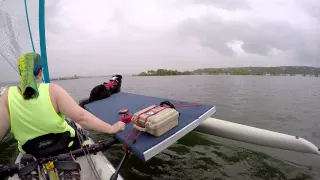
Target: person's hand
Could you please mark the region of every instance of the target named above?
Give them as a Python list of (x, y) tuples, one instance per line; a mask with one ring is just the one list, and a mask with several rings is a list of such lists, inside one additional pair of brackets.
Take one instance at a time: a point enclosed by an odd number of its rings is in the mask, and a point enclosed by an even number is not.
[(121, 121), (119, 121), (112, 126), (113, 128), (113, 132), (116, 133), (117, 133), (124, 130), (125, 128), (125, 123)]

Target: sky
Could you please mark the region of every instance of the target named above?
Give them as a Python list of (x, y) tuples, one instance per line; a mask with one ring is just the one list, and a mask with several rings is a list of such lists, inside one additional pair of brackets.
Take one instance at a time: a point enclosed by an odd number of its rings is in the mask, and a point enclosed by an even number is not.
[[(161, 68), (182, 70), (193, 70), (198, 68), (219, 67), (262, 66), (274, 66), (291, 65), (320, 66), (320, 4), (315, 0), (271, 0), (267, 1), (255, 0), (182, 0), (178, 1), (170, 0), (120, 0), (116, 1), (106, 0), (46, 0), (46, 32), (48, 63), (51, 76), (56, 77), (75, 75), (94, 75), (133, 74), (148, 70)], [(32, 51), (25, 19), (24, 5), (22, 1), (14, 0), (0, 0), (0, 36), (4, 43), (0, 43), (0, 50), (12, 63), (16, 63), (17, 59), (22, 52)], [(36, 51), (39, 52), (37, 1), (28, 1), (28, 8), (33, 36), (36, 46)], [(18, 75), (0, 55), (0, 80), (19, 77)]]

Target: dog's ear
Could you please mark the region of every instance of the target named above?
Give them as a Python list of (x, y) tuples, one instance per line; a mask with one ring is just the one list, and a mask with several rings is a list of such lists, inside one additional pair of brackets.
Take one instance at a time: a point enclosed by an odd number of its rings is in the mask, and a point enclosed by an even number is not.
[(123, 78), (122, 75), (117, 74), (112, 77), (116, 77), (122, 79)]

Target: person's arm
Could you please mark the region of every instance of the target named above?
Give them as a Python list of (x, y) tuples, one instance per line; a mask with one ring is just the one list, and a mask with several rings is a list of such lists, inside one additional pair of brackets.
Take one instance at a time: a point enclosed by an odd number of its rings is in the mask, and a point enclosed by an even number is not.
[(52, 91), (57, 103), (58, 109), (58, 110), (69, 118), (77, 123), (83, 127), (83, 128), (88, 129), (94, 130), (100, 132), (112, 134), (116, 133), (124, 129), (125, 126), (123, 122), (120, 121), (112, 126), (107, 123), (106, 123), (78, 105), (72, 97), (62, 88), (58, 85), (53, 83), (50, 83), (50, 91)]
[(0, 137), (3, 137), (6, 133), (10, 125), (9, 115), (8, 104), (8, 90), (6, 89), (2, 95), (0, 97)]

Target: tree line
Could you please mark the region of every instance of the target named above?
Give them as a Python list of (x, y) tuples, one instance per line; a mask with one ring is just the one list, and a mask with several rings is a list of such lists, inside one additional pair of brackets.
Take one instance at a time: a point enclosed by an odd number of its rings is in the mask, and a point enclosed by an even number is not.
[(145, 72), (141, 72), (138, 76), (160, 76), (181, 75), (217, 75), (221, 74), (230, 75), (262, 75), (281, 76), (285, 76), (287, 75), (294, 76), (298, 74), (305, 76), (312, 76), (319, 77), (320, 73), (320, 68), (301, 66), (282, 66), (278, 67), (250, 67), (228, 68), (211, 68), (199, 69), (192, 71), (182, 71), (182, 72), (175, 70), (161, 69), (153, 70), (149, 70)]
[(162, 76), (179, 75), (191, 75), (193, 74), (189, 71), (185, 71), (181, 72), (176, 70), (158, 69), (156, 70), (147, 70), (149, 71), (139, 73), (138, 76)]

